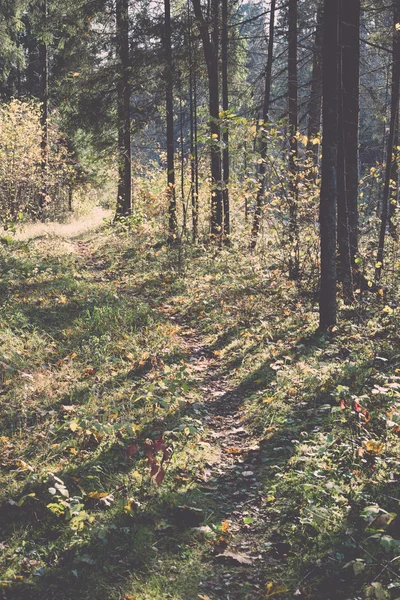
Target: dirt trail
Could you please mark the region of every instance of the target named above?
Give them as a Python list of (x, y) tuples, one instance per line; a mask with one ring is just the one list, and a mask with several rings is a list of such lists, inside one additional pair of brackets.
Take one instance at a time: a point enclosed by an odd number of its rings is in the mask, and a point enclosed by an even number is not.
[[(208, 431), (206, 441), (216, 454), (215, 450), (219, 448), (219, 458), (207, 465), (203, 473), (198, 474), (198, 482), (209, 496), (219, 511), (229, 523), (227, 534), (214, 548), (215, 577), (206, 583), (204, 590), (212, 596), (216, 597), (216, 590), (220, 590), (217, 597), (226, 599), (243, 598), (254, 599), (262, 597), (262, 570), (267, 565), (266, 550), (263, 544), (266, 520), (262, 507), (262, 484), (257, 473), (261, 466), (259, 440), (250, 432), (242, 406), (245, 396), (245, 392), (234, 387), (226, 374), (221, 373), (222, 361), (209, 349), (203, 343), (198, 333), (182, 324), (183, 345), (188, 353), (193, 373), (202, 392), (202, 401), (206, 413), (205, 422)], [(244, 596), (244, 588), (249, 589)]]

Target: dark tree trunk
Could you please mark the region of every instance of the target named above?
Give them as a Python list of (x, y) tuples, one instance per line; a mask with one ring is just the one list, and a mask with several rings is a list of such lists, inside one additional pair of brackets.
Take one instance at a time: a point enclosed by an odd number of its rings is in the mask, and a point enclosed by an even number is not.
[(164, 38), (164, 48), (166, 65), (165, 69), (166, 91), (166, 113), (167, 135), (167, 172), (168, 218), (169, 223), (168, 240), (169, 244), (173, 244), (177, 242), (177, 213), (175, 181), (175, 177), (174, 156), (175, 152), (174, 133), (173, 92), (173, 69), (172, 58), (171, 35), (171, 21), (170, 0), (164, 0), (165, 17)]
[(209, 103), (210, 123), (211, 145), (211, 168), (212, 186), (211, 209), (211, 234), (214, 238), (221, 237), (223, 226), (223, 202), (221, 185), (222, 173), (220, 142), (219, 109), (219, 63), (218, 59), (219, 17), (219, 0), (211, 0), (210, 5), (210, 10), (211, 32), (202, 12), (200, 0), (192, 0), (194, 10), (203, 44), (203, 48), (207, 67), (209, 86)]
[(197, 153), (197, 92), (196, 66), (193, 62), (192, 35), (192, 24), (190, 10), (190, 0), (188, 0), (188, 23), (189, 67), (189, 100), (190, 122), (190, 154), (191, 176), (191, 193), (192, 215), (192, 237), (193, 243), (196, 243), (198, 238), (198, 184), (198, 176)]
[[(222, 21), (221, 44), (222, 87), (222, 101), (223, 111), (226, 113), (229, 109), (228, 73), (228, 0), (222, 0)], [(230, 218), (229, 195), (230, 162), (229, 151), (229, 130), (226, 123), (222, 136), (223, 144), (222, 166), (223, 168), (223, 199), (224, 221), (224, 232), (225, 236), (229, 236), (230, 232)]]
[[(267, 133), (266, 128), (268, 127), (272, 77), (273, 53), (274, 44), (275, 18), (276, 0), (271, 0), (270, 11), (268, 50), (265, 78), (265, 83), (263, 109), (263, 116), (262, 114), (263, 125), (261, 139), (261, 162), (259, 163), (258, 174), (259, 180), (256, 201), (256, 205), (253, 222), (251, 247), (254, 248), (256, 245), (260, 227), (262, 211), (262, 205), (265, 187), (267, 150), (268, 148)], [(246, 209), (245, 218), (247, 222), (248, 213), (247, 198), (246, 200)]]
[(349, 217), (348, 203), (346, 181), (346, 157), (345, 138), (344, 105), (343, 68), (343, 23), (346, 18), (344, 3), (349, 0), (341, 0), (341, 5), (339, 37), (338, 68), (338, 142), (337, 165), (337, 234), (340, 266), (339, 271), (339, 278), (343, 285), (343, 295), (345, 304), (351, 304), (354, 299), (351, 253), (350, 250)]
[(376, 283), (380, 281), (384, 257), (384, 251), (386, 232), (388, 221), (389, 209), (390, 185), (394, 144), (397, 117), (399, 106), (400, 62), (400, 32), (397, 28), (398, 23), (400, 23), (400, 0), (394, 0), (393, 17), (393, 63), (392, 76), (391, 99), (391, 107), (390, 126), (387, 147), (385, 178), (382, 202), (381, 222), (375, 276)]
[(180, 139), (180, 157), (181, 167), (180, 171), (181, 179), (180, 183), (181, 189), (181, 199), (183, 215), (182, 231), (185, 231), (187, 226), (187, 206), (185, 200), (185, 193), (184, 182), (185, 182), (184, 161), (185, 157), (184, 152), (184, 115), (182, 95), (183, 94), (182, 87), (182, 80), (180, 79)]
[(323, 34), (323, 7), (322, 2), (318, 5), (313, 55), (313, 62), (311, 88), (310, 93), (308, 125), (308, 137), (307, 150), (312, 154), (314, 166), (318, 166), (319, 149), (319, 145), (314, 142), (320, 132), (321, 124), (322, 96), (322, 56)]
[(393, 240), (398, 241), (398, 233), (396, 220), (398, 205), (398, 195), (399, 191), (398, 178), (399, 178), (398, 167), (399, 153), (397, 149), (399, 145), (399, 111), (398, 111), (395, 130), (394, 141), (394, 148), (391, 173), (390, 179), (392, 183), (390, 192), (389, 211), (389, 232)]
[(47, 0), (45, 0), (42, 5), (43, 25), (44, 29), (39, 47), (40, 91), (41, 113), (41, 127), (42, 131), (41, 146), (41, 152), (42, 160), (41, 164), (42, 174), (42, 188), (39, 201), (39, 205), (40, 213), (42, 213), (47, 201), (48, 193), (48, 134), (49, 92), (48, 65), (48, 46), (45, 38), (47, 27)]
[(358, 251), (358, 198), (359, 170), (358, 166), (359, 158), (359, 97), (360, 61), (360, 17), (361, 5), (360, 0), (342, 0), (341, 36), (343, 108), (343, 130), (346, 196), (347, 202), (350, 249), (351, 264), (354, 270), (355, 265), (354, 260)]
[(336, 324), (336, 300), (337, 292), (336, 269), (337, 217), (337, 161), (338, 139), (338, 82), (339, 22), (340, 0), (324, 0), (323, 85), (323, 105), (322, 174), (320, 204), (321, 272), (319, 307), (320, 321), (320, 329), (325, 330)]
[(129, 23), (128, 0), (116, 0), (116, 44), (118, 67), (116, 89), (117, 87), (117, 108), (118, 130), (118, 191), (117, 198), (116, 219), (131, 214), (132, 206), (131, 161), (131, 137), (130, 114), (130, 71), (129, 48)]
[(299, 275), (299, 244), (298, 221), (298, 167), (297, 163), (298, 153), (297, 131), (298, 119), (298, 95), (297, 60), (297, 0), (289, 0), (289, 43), (288, 66), (288, 97), (289, 119), (289, 231), (289, 242), (290, 246), (289, 251), (290, 255), (289, 260), (289, 275), (291, 279), (296, 280)]

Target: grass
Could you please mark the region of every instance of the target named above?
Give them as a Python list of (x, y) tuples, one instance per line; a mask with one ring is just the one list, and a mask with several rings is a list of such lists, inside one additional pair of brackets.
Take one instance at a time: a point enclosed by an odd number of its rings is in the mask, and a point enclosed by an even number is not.
[[(297, 287), (261, 256), (246, 253), (236, 245), (218, 252), (202, 247), (170, 251), (144, 224), (135, 229), (100, 227), (97, 231), (59, 237), (36, 237), (4, 242), (0, 250), (0, 381), (1, 531), (0, 586), (5, 599), (162, 600), (293, 598), (355, 599), (397, 597), (400, 537), (398, 465), (400, 372), (399, 309), (368, 293), (349, 321), (342, 319), (332, 335), (316, 335), (317, 315), (312, 295)], [(251, 566), (216, 557), (222, 543), (251, 555)], [(245, 428), (249, 438), (228, 446), (228, 428)]]

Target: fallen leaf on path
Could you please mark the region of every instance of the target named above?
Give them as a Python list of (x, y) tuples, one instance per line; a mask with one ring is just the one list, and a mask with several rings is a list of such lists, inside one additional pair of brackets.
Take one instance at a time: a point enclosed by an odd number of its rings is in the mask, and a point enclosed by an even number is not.
[(243, 451), (236, 447), (231, 447), (233, 448), (228, 448), (225, 450), (227, 453), (236, 455), (237, 454), (241, 454), (241, 452)]
[(368, 453), (375, 454), (381, 454), (383, 450), (384, 446), (384, 444), (376, 441), (371, 440), (371, 441), (366, 442), (365, 447)]
[(220, 554), (216, 555), (216, 558), (227, 558), (232, 560), (240, 564), (249, 565), (253, 564), (253, 560), (252, 559), (249, 555), (242, 553), (230, 551), (226, 550), (226, 551)]
[(221, 529), (222, 533), (227, 534), (229, 530), (229, 522), (230, 521), (226, 520), (222, 522)]

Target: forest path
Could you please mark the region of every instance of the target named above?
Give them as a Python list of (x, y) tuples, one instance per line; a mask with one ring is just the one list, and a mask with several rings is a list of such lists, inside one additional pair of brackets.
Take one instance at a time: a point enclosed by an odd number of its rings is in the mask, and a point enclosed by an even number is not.
[(104, 209), (97, 205), (90, 213), (82, 217), (72, 217), (71, 221), (65, 223), (53, 222), (55, 221), (45, 222), (31, 223), (18, 229), (14, 237), (20, 241), (25, 241), (42, 237), (57, 238), (61, 241), (65, 241), (90, 232), (103, 224), (104, 220), (111, 218), (111, 211)]
[(210, 503), (218, 514), (223, 515), (221, 525), (221, 535), (214, 541), (212, 550), (213, 576), (204, 585), (205, 597), (200, 594), (199, 598), (252, 599), (265, 598), (264, 573), (268, 560), (265, 544), (265, 530), (268, 519), (265, 513), (263, 484), (260, 472), (262, 465), (260, 451), (260, 441), (251, 430), (243, 404), (249, 392), (236, 386), (230, 374), (225, 371), (223, 358), (209, 347), (197, 329), (188, 325), (177, 316), (171, 315), (181, 326), (182, 345), (188, 356), (189, 368), (201, 392), (206, 434), (200, 444), (210, 448), (212, 458), (205, 466), (204, 470), (197, 474), (196, 482), (210, 499)]
[[(263, 573), (266, 565), (268, 548), (265, 547), (265, 530), (267, 518), (263, 504), (263, 485), (260, 470), (262, 466), (259, 440), (252, 431), (245, 411), (242, 406), (249, 393), (248, 389), (238, 387), (231, 373), (227, 372), (225, 363), (219, 352), (212, 349), (197, 325), (190, 321), (189, 316), (177, 311), (173, 299), (156, 306), (168, 320), (171, 326), (179, 325), (178, 344), (184, 352), (188, 370), (200, 394), (205, 433), (198, 444), (210, 457), (203, 469), (197, 472), (191, 484), (200, 488), (209, 501), (211, 521), (215, 521), (215, 514), (221, 515), (221, 531), (211, 545), (207, 535), (208, 526), (204, 525), (205, 531), (203, 551), (210, 561), (212, 576), (201, 584), (198, 597), (228, 600), (243, 599), (254, 600), (264, 597)], [(106, 267), (85, 235), (84, 239), (73, 240), (74, 250), (83, 261), (87, 270), (92, 271), (95, 279), (101, 278), (101, 273)]]

